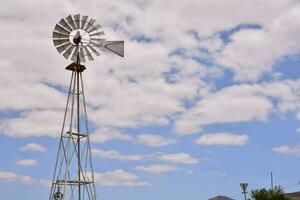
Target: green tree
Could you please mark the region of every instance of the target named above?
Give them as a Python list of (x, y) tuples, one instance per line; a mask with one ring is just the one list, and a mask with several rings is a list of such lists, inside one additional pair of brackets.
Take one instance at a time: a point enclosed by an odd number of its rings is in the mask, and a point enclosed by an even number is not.
[(251, 192), (251, 196), (253, 200), (289, 200), (291, 199), (285, 196), (284, 197), (284, 192), (282, 188), (279, 186), (275, 186), (275, 188), (273, 190), (269, 189), (265, 189), (265, 188), (253, 190)]

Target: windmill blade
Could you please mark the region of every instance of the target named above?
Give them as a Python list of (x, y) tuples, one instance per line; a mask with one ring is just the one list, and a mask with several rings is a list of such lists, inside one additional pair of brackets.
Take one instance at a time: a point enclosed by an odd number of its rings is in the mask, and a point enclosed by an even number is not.
[(94, 60), (91, 54), (87, 48), (86, 46), (83, 47), (84, 55), (86, 55), (90, 61)]
[(54, 30), (57, 32), (67, 34), (69, 35), (70, 33), (71, 32), (67, 30), (61, 26), (57, 24), (56, 23)]
[(67, 49), (72, 45), (69, 41), (68, 43), (62, 45), (55, 48), (57, 49), (59, 53), (61, 53)]
[(83, 49), (84, 48), (80, 47), (79, 52), (79, 56), (80, 62), (84, 62), (83, 63), (85, 62), (85, 58), (84, 54)]
[(71, 40), (67, 39), (53, 39), (53, 42), (55, 47), (69, 42)]
[(100, 55), (100, 53), (96, 51), (98, 50), (95, 49), (90, 45), (87, 46), (92, 52), (93, 53), (98, 56)]
[(75, 62), (77, 61), (77, 57), (79, 52), (79, 46), (76, 46), (76, 47), (73, 53), (72, 54), (71, 60)]
[(105, 34), (104, 31), (100, 31), (102, 32), (98, 32), (91, 34), (90, 33), (90, 37), (96, 36), (100, 36)]
[(70, 31), (71, 33), (72, 29), (68, 23), (66, 22), (64, 18), (63, 18), (59, 21), (59, 25), (60, 25), (64, 28)]
[(72, 52), (75, 47), (76, 46), (71, 45), (63, 54), (63, 56), (67, 59), (68, 59)]
[(92, 41), (88, 42), (91, 43), (89, 45), (94, 47), (98, 47), (99, 49), (99, 45), (96, 43)]
[(57, 32), (53, 31), (53, 33), (52, 38), (56, 38), (65, 39), (69, 38), (69, 35)]
[(76, 29), (79, 29), (80, 27), (80, 14), (76, 14), (78, 15), (73, 15), (75, 23)]
[(101, 25), (97, 24), (96, 26), (92, 26), (86, 31), (89, 33), (90, 33), (97, 30), (101, 28)]
[(70, 14), (67, 18), (66, 16), (66, 19), (69, 24), (72, 28), (72, 30), (75, 30), (76, 29), (75, 24), (73, 20), (71, 15)]
[(103, 47), (108, 50), (122, 57), (124, 57), (124, 41), (105, 41)]
[(90, 38), (90, 43), (96, 46), (102, 46), (104, 44), (105, 40), (105, 39), (94, 38)]
[(96, 20), (92, 19), (90, 19), (84, 30), (86, 31), (91, 27), (92, 27)]
[(88, 16), (82, 16), (81, 25), (81, 29), (84, 29), (86, 23), (88, 18)]

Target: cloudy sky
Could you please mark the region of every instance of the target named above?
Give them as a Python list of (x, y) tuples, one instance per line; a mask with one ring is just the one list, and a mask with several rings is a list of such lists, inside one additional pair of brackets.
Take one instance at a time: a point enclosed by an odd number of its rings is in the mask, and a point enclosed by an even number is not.
[(183, 200), (205, 199), (221, 194), (241, 199), (239, 182), (248, 182), (250, 189), (269, 186), (269, 173), (273, 171), (275, 184), (281, 184), (288, 191), (300, 190), (300, 185), (293, 185), (299, 181), (300, 151), (300, 3), (296, 0), (183, 0), (93, 0), (89, 1), (33, 0), (2, 0), (0, 10), (0, 70), (1, 95), (0, 106), (0, 190), (2, 198), (29, 200), (47, 199), (49, 194), (48, 183), (53, 174), (55, 157), (63, 116), (70, 73), (63, 68), (71, 62), (64, 59), (53, 46), (51, 37), (54, 26), (62, 17), (78, 13), (95, 18), (103, 27), (106, 40), (125, 40), (125, 58), (104, 53), (94, 61), (86, 64), (87, 69), (84, 74), (97, 189), (99, 199), (117, 200), (122, 199), (142, 200), (164, 199)]

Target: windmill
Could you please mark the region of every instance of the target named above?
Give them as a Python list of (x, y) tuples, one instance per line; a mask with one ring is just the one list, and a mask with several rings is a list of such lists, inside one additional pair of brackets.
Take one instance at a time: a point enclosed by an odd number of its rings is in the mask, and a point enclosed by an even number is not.
[(100, 56), (99, 50), (102, 50), (111, 52), (122, 57), (124, 56), (124, 41), (108, 41), (102, 38), (104, 34), (99, 24), (95, 24), (97, 20), (78, 14), (76, 15), (70, 15), (62, 19), (55, 25), (53, 33), (53, 42), (58, 52), (66, 58), (74, 61), (65, 68), (71, 71), (71, 78), (69, 86), (68, 95), (61, 132), (56, 161), (49, 199), (50, 200), (96, 200), (96, 194), (93, 168), (88, 125), (87, 112), (82, 73), (86, 68), (82, 63), (93, 60), (95, 56)]

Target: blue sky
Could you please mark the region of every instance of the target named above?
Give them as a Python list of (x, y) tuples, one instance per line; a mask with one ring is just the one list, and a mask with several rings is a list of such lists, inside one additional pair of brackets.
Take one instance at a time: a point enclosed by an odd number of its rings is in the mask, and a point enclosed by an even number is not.
[(0, 23), (3, 30), (0, 34), (0, 80), (2, 87), (0, 106), (0, 190), (3, 198), (31, 200), (48, 198), (50, 189), (48, 184), (52, 177), (70, 73), (63, 68), (70, 63), (59, 55), (53, 46), (51, 36), (55, 23), (67, 15), (80, 13), (95, 18), (105, 32), (104, 38), (108, 40), (125, 40), (125, 58), (120, 58), (104, 52), (96, 61), (87, 63), (84, 75), (98, 199), (143, 199), (147, 200), (158, 199), (206, 199), (219, 195), (226, 195), (235, 199), (242, 199), (239, 183), (248, 181), (250, 189), (270, 186), (270, 172), (274, 172), (274, 184), (283, 186), (287, 192), (300, 190), (298, 171), (300, 164), (300, 81), (299, 77), (300, 51), (300, 3), (295, 0), (280, 0), (248, 1), (234, 0), (172, 1), (168, 0), (74, 1), (3, 1), (0, 10)]

